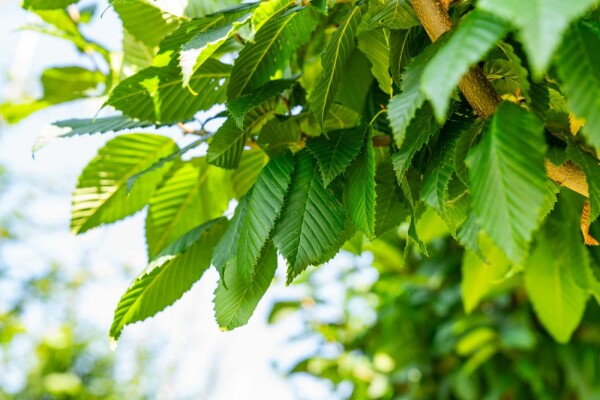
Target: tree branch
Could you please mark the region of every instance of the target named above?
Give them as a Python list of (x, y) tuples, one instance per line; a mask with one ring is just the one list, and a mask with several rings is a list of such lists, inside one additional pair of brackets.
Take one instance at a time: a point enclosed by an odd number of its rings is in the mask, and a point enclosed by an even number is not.
[[(484, 119), (488, 119), (494, 112), (502, 100), (485, 75), (480, 67), (474, 66), (462, 78), (459, 84), (459, 88), (477, 115)], [(412, 5), (419, 19), (431, 40), (435, 41), (443, 34), (451, 30), (453, 26), (452, 21), (443, 5), (438, 0), (412, 0)], [(569, 162), (557, 166), (546, 160), (546, 170), (550, 179), (584, 196), (589, 197), (587, 181), (585, 175), (577, 165)]]

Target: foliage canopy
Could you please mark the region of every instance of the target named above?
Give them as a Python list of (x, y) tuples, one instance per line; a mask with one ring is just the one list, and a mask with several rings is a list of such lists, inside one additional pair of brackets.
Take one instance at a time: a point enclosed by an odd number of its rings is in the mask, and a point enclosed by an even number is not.
[[(43, 97), (24, 104), (2, 104), (0, 111), (4, 119), (12, 123), (40, 108), (85, 97), (102, 97), (114, 116), (60, 121), (33, 146), (36, 151), (53, 139), (118, 131), (83, 171), (73, 196), (72, 231), (77, 234), (121, 219), (147, 207), (146, 228), (149, 265), (130, 286), (118, 305), (110, 334), (116, 341), (125, 326), (153, 315), (179, 299), (212, 264), (221, 274), (214, 301), (217, 321), (225, 331), (245, 324), (274, 277), (278, 253), (286, 259), (288, 284), (309, 267), (329, 261), (345, 246), (379, 240), (398, 228), (407, 235), (406, 254), (414, 249), (429, 254), (418, 224), (430, 212), (437, 214), (454, 240), (466, 249), (463, 260), (462, 293), (466, 313), (472, 312), (499, 284), (518, 276), (543, 325), (557, 342), (567, 342), (579, 324), (589, 296), (600, 297), (600, 266), (585, 245), (596, 241), (589, 232), (600, 212), (600, 179), (598, 159), (600, 132), (600, 17), (595, 0), (551, 1), (462, 0), (446, 9), (434, 0), (303, 1), (275, 0), (253, 3), (192, 0), (178, 11), (166, 10), (161, 2), (118, 0), (111, 5), (124, 23), (123, 49), (112, 53), (84, 35), (79, 28), (91, 19), (94, 9), (76, 7), (75, 1), (31, 0), (22, 5), (42, 18), (38, 29), (71, 41), (80, 52), (104, 62), (95, 69), (72, 66), (51, 68), (42, 73)], [(149, 127), (159, 128), (177, 126), (198, 139), (182, 148), (168, 135), (143, 132)], [(184, 156), (193, 148), (206, 146), (205, 156)], [(231, 203), (236, 205), (230, 219), (222, 217)], [(208, 129), (212, 120), (222, 121), (217, 129)], [(445, 27), (435, 21), (442, 14)]]

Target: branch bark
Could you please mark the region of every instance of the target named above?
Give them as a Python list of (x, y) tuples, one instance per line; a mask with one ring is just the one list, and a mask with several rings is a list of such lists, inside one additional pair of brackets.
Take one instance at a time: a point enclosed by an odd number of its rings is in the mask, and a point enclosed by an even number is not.
[[(494, 112), (502, 100), (485, 75), (480, 67), (474, 66), (464, 75), (459, 84), (459, 88), (477, 115), (484, 119), (488, 119)], [(412, 0), (412, 5), (419, 19), (431, 40), (435, 41), (443, 34), (451, 30), (453, 26), (451, 19), (443, 5), (437, 0)], [(546, 170), (550, 179), (584, 196), (589, 198), (588, 187), (585, 175), (578, 166), (570, 162), (557, 166), (546, 159)]]

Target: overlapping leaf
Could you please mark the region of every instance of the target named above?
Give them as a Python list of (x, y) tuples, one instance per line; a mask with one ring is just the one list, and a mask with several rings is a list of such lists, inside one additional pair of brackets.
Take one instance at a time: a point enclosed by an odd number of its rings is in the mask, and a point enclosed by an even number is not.
[(174, 16), (163, 11), (154, 5), (142, 0), (140, 1), (117, 1), (112, 5), (120, 17), (123, 22), (123, 27), (133, 36), (147, 45), (152, 47), (157, 46), (164, 36), (176, 29), (180, 22), (180, 20)]
[(208, 148), (207, 159), (208, 163), (217, 166), (228, 169), (234, 169), (238, 167), (246, 139), (246, 132), (239, 129), (234, 120), (228, 118), (224, 123), (217, 131)]
[(334, 99), (340, 84), (344, 68), (349, 59), (352, 52), (355, 47), (355, 38), (365, 7), (365, 5), (353, 7), (341, 22), (339, 26), (329, 41), (325, 50), (321, 57), (323, 68), (323, 72), (312, 94), (311, 101), (311, 108), (318, 122), (323, 125), (325, 117)]
[(124, 80), (112, 91), (106, 103), (120, 110), (125, 114), (133, 118), (166, 124), (187, 120), (193, 117), (196, 112), (209, 109), (215, 104), (224, 102), (225, 98), (226, 79), (229, 77), (230, 67), (218, 61), (210, 59), (205, 62), (202, 69), (197, 71), (190, 79), (189, 88), (182, 88), (182, 80), (177, 67), (172, 65), (164, 67), (149, 67)]
[(288, 151), (270, 160), (261, 172), (251, 191), (246, 215), (241, 228), (237, 252), (237, 264), (238, 272), (244, 281), (250, 282), (257, 262), (283, 207), (285, 197), (292, 179), (292, 173), (294, 169), (294, 160), (292, 153)]
[(473, 204), (479, 223), (497, 246), (501, 248), (511, 261), (518, 263), (523, 261), (534, 230), (537, 226), (546, 188), (546, 175), (544, 163), (545, 144), (543, 134), (543, 125), (533, 114), (512, 103), (503, 102), (496, 111), (481, 142), (471, 150), (467, 160)]
[(600, 163), (595, 157), (588, 153), (573, 145), (569, 145), (567, 151), (569, 156), (581, 169), (585, 175), (588, 188), (590, 203), (590, 221), (594, 221), (600, 214)]
[[(236, 253), (242, 225), (246, 215), (249, 200), (249, 196), (247, 195), (240, 199), (236, 207), (234, 214), (229, 222), (223, 235), (216, 245), (214, 249), (211, 262), (219, 273), (222, 281), (227, 286), (224, 273), (227, 268), (232, 262), (235, 263), (236, 257)], [(235, 268), (236, 272), (237, 275), (237, 268)]]
[(254, 42), (245, 46), (236, 60), (232, 71), (227, 93), (229, 99), (233, 100), (244, 94), (251, 93), (269, 81), (274, 74), (288, 63), (293, 52), (301, 45), (309, 40), (317, 20), (313, 16), (310, 9), (302, 9), (298, 10), (291, 10), (268, 20), (257, 33)]
[(358, 35), (358, 47), (367, 57), (371, 63), (371, 70), (374, 76), (378, 81), (380, 89), (385, 93), (391, 95), (393, 91), (393, 81), (390, 72), (390, 31), (382, 29), (366, 31)]
[(230, 191), (227, 191), (223, 182), (226, 178), (224, 171), (207, 165), (202, 157), (185, 163), (167, 178), (149, 201), (149, 207), (146, 219), (146, 240), (150, 260), (176, 239), (194, 227), (214, 218), (221, 216), (228, 206)]
[(370, 10), (369, 15), (370, 17), (365, 27), (370, 30), (381, 28), (398, 29), (398, 30), (411, 28), (420, 24), (419, 20), (414, 11), (409, 0), (385, 0), (381, 3), (374, 6), (372, 11)]
[(448, 111), (450, 96), (464, 74), (468, 71), (469, 67), (481, 60), (485, 55), (505, 34), (508, 30), (508, 25), (495, 16), (484, 12), (474, 11), (467, 16), (453, 32), (446, 43), (429, 62), (423, 72), (421, 88), (428, 99), (432, 102), (438, 121), (443, 122)]
[(272, 239), (281, 254), (286, 258), (288, 265), (288, 284), (308, 266), (324, 262), (333, 257), (341, 245), (340, 240), (344, 233), (346, 217), (343, 206), (330, 191), (325, 188), (311, 154), (306, 149), (296, 153), (296, 167), (290, 190), (281, 215), (273, 234)]
[(401, 147), (404, 141), (407, 129), (417, 111), (425, 103), (425, 97), (421, 91), (420, 87), (423, 73), (427, 64), (445, 42), (446, 37), (442, 37), (433, 44), (429, 46), (408, 65), (402, 75), (402, 89), (401, 93), (395, 96), (389, 101), (388, 108), (388, 118), (393, 131), (395, 141), (397, 146)]
[(115, 116), (91, 119), (73, 119), (58, 121), (53, 123), (43, 130), (42, 134), (37, 137), (32, 149), (33, 154), (50, 143), (58, 139), (98, 133), (116, 132), (138, 128), (146, 128), (155, 124), (148, 121), (142, 121), (124, 116)]
[(323, 136), (307, 141), (307, 147), (317, 160), (325, 186), (327, 186), (338, 176), (343, 173), (352, 161), (358, 154), (364, 142), (365, 133), (367, 129), (363, 126), (351, 128), (329, 132), (329, 139)]
[(362, 150), (349, 167), (347, 173), (347, 178), (346, 199), (348, 206), (349, 216), (355, 226), (369, 238), (373, 238), (375, 234), (376, 198), (375, 175), (375, 162), (372, 135), (372, 130), (368, 128)]
[(547, 68), (556, 49), (560, 43), (563, 34), (570, 22), (580, 16), (596, 2), (595, 0), (576, 0), (567, 2), (560, 0), (480, 0), (477, 4), (478, 8), (494, 14), (517, 26), (520, 32), (520, 38), (524, 45), (534, 76), (539, 80)]
[(119, 301), (110, 331), (110, 335), (113, 340), (117, 340), (125, 326), (152, 316), (174, 303), (198, 281), (210, 265), (213, 248), (223, 234), (227, 224), (226, 219), (221, 218), (206, 223), (190, 231), (162, 251), (156, 258), (151, 261), (145, 271), (137, 277)]
[(252, 315), (257, 305), (270, 285), (275, 273), (277, 265), (277, 253), (273, 245), (269, 240), (264, 248), (259, 260), (257, 261), (254, 273), (249, 281), (244, 280), (238, 273), (237, 268), (232, 267), (225, 270), (225, 278), (227, 288), (221, 280), (215, 292), (215, 315), (220, 328), (225, 331), (231, 330), (246, 324)]
[(146, 134), (130, 134), (117, 137), (109, 141), (104, 147), (99, 150), (98, 154), (83, 170), (76, 188), (73, 194), (73, 204), (71, 228), (74, 233), (82, 233), (98, 225), (114, 222), (138, 211), (143, 208), (154, 192), (170, 165), (166, 165), (140, 178), (140, 184), (133, 188), (129, 194), (126, 193), (126, 184), (128, 179), (135, 174), (149, 167), (160, 159), (174, 152), (177, 148), (175, 144), (171, 139), (161, 136)]

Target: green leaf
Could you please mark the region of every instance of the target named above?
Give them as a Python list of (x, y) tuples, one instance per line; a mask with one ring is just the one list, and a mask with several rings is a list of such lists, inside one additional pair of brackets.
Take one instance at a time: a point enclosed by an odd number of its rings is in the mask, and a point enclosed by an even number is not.
[[(404, 30), (390, 30), (390, 53), (389, 57), (391, 74), (395, 82), (399, 86), (401, 86), (402, 79), (401, 75), (406, 66), (411, 62), (413, 55), (415, 41), (416, 42), (420, 43), (421, 36), (416, 28)], [(420, 26), (419, 29), (423, 29)]]
[(485, 261), (479, 256), (467, 250), (464, 254), (462, 265), (462, 273), (461, 290), (464, 309), (466, 314), (470, 314), (478, 305), (480, 301), (497, 289), (510, 270), (511, 264), (501, 250), (497, 247), (484, 235), (480, 238), (481, 252), (485, 256)]
[(564, 230), (555, 230), (553, 221), (549, 221), (548, 226), (540, 234), (530, 256), (525, 263), (525, 286), (536, 313), (542, 324), (558, 343), (567, 343), (582, 318), (588, 296), (585, 290), (576, 285), (573, 274), (574, 269), (584, 267), (575, 259), (570, 258), (575, 255), (579, 257), (579, 262), (583, 261), (581, 256), (585, 257), (585, 253), (581, 253), (581, 242), (577, 243), (577, 235), (565, 235)]
[(215, 292), (215, 315), (220, 328), (224, 331), (228, 331), (244, 325), (248, 322), (259, 302), (266, 292), (270, 285), (275, 273), (277, 266), (277, 253), (273, 245), (269, 240), (264, 247), (259, 260), (256, 263), (255, 270), (250, 280), (243, 279), (236, 268), (227, 268), (225, 272), (225, 278), (228, 283), (227, 288), (221, 281)]
[(557, 60), (558, 73), (563, 83), (562, 87), (566, 95), (569, 108), (577, 117), (584, 118), (586, 122), (581, 131), (591, 144), (597, 148), (600, 148), (600, 100), (600, 54), (598, 50), (600, 43), (600, 24), (592, 22), (581, 22), (573, 26), (566, 35)]
[(116, 309), (110, 332), (111, 339), (117, 340), (125, 326), (135, 322), (141, 321), (158, 313), (175, 302), (197, 282), (209, 267), (213, 248), (225, 231), (227, 221), (223, 217), (209, 222), (193, 229), (173, 243), (161, 252), (134, 281), (121, 298)]
[(46, 10), (63, 9), (70, 5), (78, 2), (78, 0), (24, 0), (22, 6), (24, 9), (35, 10)]
[(100, 149), (97, 156), (84, 168), (73, 195), (73, 204), (71, 224), (71, 230), (78, 234), (100, 225), (117, 221), (142, 209), (150, 198), (170, 166), (166, 165), (140, 178), (140, 184), (136, 185), (130, 193), (126, 195), (126, 181), (133, 175), (149, 167), (160, 159), (174, 152), (178, 148), (171, 139), (162, 136), (147, 134), (129, 134), (117, 137), (107, 142), (105, 146)]
[(365, 125), (352, 128), (339, 130), (329, 132), (329, 139), (323, 136), (307, 141), (306, 146), (317, 160), (319, 165), (324, 185), (327, 186), (338, 176), (343, 173), (350, 164), (359, 153), (363, 145), (366, 129)]
[(167, 34), (176, 29), (180, 22), (178, 18), (143, 0), (136, 1), (115, 1), (112, 5), (123, 22), (123, 27), (134, 37), (147, 45), (152, 47), (157, 46), (160, 42)]
[(420, 87), (423, 73), (427, 64), (444, 43), (447, 36), (444, 36), (437, 41), (429, 46), (408, 65), (402, 75), (402, 88), (401, 93), (395, 96), (389, 101), (388, 108), (388, 118), (393, 131), (395, 142), (398, 147), (402, 146), (406, 136), (407, 128), (415, 116), (418, 109), (422, 107), (425, 101), (425, 97), (421, 91)]
[(140, 177), (161, 167), (168, 163), (178, 160), (186, 153), (191, 150), (197, 147), (201, 144), (205, 142), (205, 138), (202, 138), (195, 141), (184, 147), (179, 149), (175, 152), (159, 160), (148, 168), (130, 177), (127, 181), (127, 192), (128, 194), (135, 183)]
[(230, 67), (218, 61), (210, 59), (205, 62), (202, 69), (197, 71), (192, 77), (189, 84), (190, 89), (182, 87), (182, 81), (177, 67), (172, 65), (164, 67), (149, 67), (122, 81), (114, 89), (106, 102), (131, 117), (165, 124), (183, 121), (192, 118), (198, 111), (207, 110), (216, 104), (221, 103), (225, 100), (225, 84), (230, 72)]
[(227, 208), (230, 197), (228, 192), (223, 184), (225, 179), (224, 171), (206, 165), (203, 158), (196, 158), (183, 164), (165, 180), (150, 200), (148, 212), (146, 219), (146, 238), (149, 258), (151, 259), (176, 239), (191, 229), (207, 221), (221, 216)]
[(257, 33), (254, 42), (246, 45), (240, 52), (239, 56), (235, 61), (227, 93), (229, 100), (235, 99), (241, 95), (251, 93), (263, 86), (279, 70), (285, 67), (291, 58), (294, 51), (300, 46), (308, 41), (317, 22), (310, 9), (302, 9), (298, 11), (289, 11), (268, 20)]
[(101, 72), (90, 70), (77, 66), (48, 68), (42, 73), (41, 80), (44, 93), (43, 99), (53, 104), (56, 104), (73, 100), (78, 98), (87, 97), (87, 94), (92, 92), (98, 85), (106, 80), (105, 76)]
[(58, 139), (98, 133), (116, 132), (138, 128), (152, 127), (155, 123), (130, 118), (126, 116), (115, 116), (93, 119), (73, 119), (58, 121), (53, 123), (43, 130), (42, 134), (36, 138), (32, 150), (34, 154), (43, 147)]
[(389, 71), (390, 65), (390, 33), (388, 30), (378, 29), (379, 30), (365, 31), (358, 35), (358, 47), (367, 57), (371, 64), (371, 70), (378, 83), (381, 90), (388, 95), (392, 95), (393, 91), (393, 80)]
[(296, 154), (296, 168), (291, 187), (281, 215), (273, 234), (272, 239), (281, 254), (286, 258), (288, 265), (288, 284), (308, 266), (318, 264), (326, 261), (333, 256), (341, 245), (340, 240), (344, 232), (346, 217), (342, 204), (324, 186), (310, 152), (303, 150)]
[(283, 10), (294, 3), (292, 0), (272, 0), (270, 1), (265, 1), (260, 3), (257, 8), (253, 13), (251, 23), (252, 21), (253, 31), (258, 32), (268, 21), (279, 14)]
[(546, 188), (546, 174), (544, 164), (545, 145), (542, 123), (531, 113), (510, 102), (502, 102), (493, 116), (481, 142), (471, 150), (466, 162), (469, 169), (470, 188), (473, 198), (473, 206), (481, 226), (495, 243), (501, 248), (511, 261), (518, 264), (523, 261), (533, 232), (537, 226)]
[(362, 150), (349, 167), (347, 173), (347, 184), (346, 197), (348, 208), (350, 218), (356, 227), (365, 234), (368, 238), (375, 238), (375, 232), (376, 197), (375, 176), (375, 162), (372, 138), (372, 130), (367, 128), (367, 132)]
[(228, 102), (227, 106), (230, 113), (235, 120), (238, 127), (243, 128), (245, 116), (248, 112), (257, 107), (288, 89), (295, 83), (295, 79), (281, 79), (269, 81), (262, 86), (251, 93), (246, 94), (233, 99)]
[(188, 42), (182, 46), (179, 57), (179, 62), (182, 72), (184, 86), (188, 85), (191, 78), (196, 71), (229, 39), (239, 30), (252, 14), (248, 13), (239, 18), (238, 20), (222, 26), (209, 29), (198, 33)]
[(233, 119), (227, 119), (217, 131), (209, 146), (207, 154), (207, 160), (209, 164), (228, 169), (234, 169), (238, 167), (246, 139), (246, 133), (238, 128)]
[(421, 198), (427, 205), (431, 207), (445, 220), (446, 204), (448, 200), (448, 188), (454, 169), (454, 161), (456, 146), (458, 141), (464, 132), (473, 128), (474, 122), (471, 118), (458, 114), (454, 114), (446, 124), (443, 129), (432, 157), (428, 164), (424, 175)]
[(294, 159), (292, 153), (288, 151), (270, 160), (261, 172), (251, 192), (246, 215), (242, 225), (237, 251), (237, 263), (238, 273), (244, 282), (250, 282), (255, 271), (255, 267), (265, 244), (268, 240), (283, 207), (285, 197), (292, 179), (292, 173), (294, 169)]
[(581, 168), (585, 175), (588, 184), (588, 188), (590, 203), (590, 221), (594, 221), (600, 214), (600, 163), (595, 157), (574, 145), (570, 144), (567, 148), (568, 156)]
[[(326, 132), (343, 129), (355, 127), (360, 121), (361, 115), (357, 112), (350, 108), (343, 106), (339, 104), (332, 104), (329, 109), (328, 113), (324, 122), (324, 128)], [(328, 133), (329, 137), (332, 134)]]
[(415, 154), (435, 135), (439, 132), (440, 127), (436, 121), (430, 105), (425, 103), (421, 108), (417, 110), (415, 118), (411, 122), (407, 130), (407, 136), (399, 150), (392, 157), (392, 163), (397, 176), (398, 182), (402, 182), (404, 174), (409, 167)]
[(536, 80), (540, 80), (547, 68), (556, 49), (559, 45), (564, 32), (570, 22), (580, 16), (595, 3), (595, 0), (576, 0), (567, 2), (560, 0), (531, 0), (527, 1), (515, 0), (480, 0), (477, 4), (478, 8), (494, 14), (519, 28), (519, 35), (532, 68), (533, 74)]
[(325, 118), (330, 107), (333, 102), (341, 81), (344, 68), (350, 58), (350, 56), (355, 47), (355, 36), (365, 8), (365, 5), (353, 7), (340, 23), (339, 26), (330, 39), (324, 52), (321, 57), (323, 69), (324, 69), (311, 96), (311, 108), (319, 124), (323, 126)]
[(508, 30), (508, 25), (492, 15), (481, 11), (470, 12), (451, 34), (447, 42), (435, 55), (430, 61), (423, 72), (421, 87), (424, 94), (431, 101), (434, 108), (437, 120), (441, 123), (445, 120), (449, 105), (449, 100), (453, 90), (458, 84), (462, 76), (467, 73), (470, 67), (482, 59), (486, 54), (505, 34)]
[(401, 201), (400, 189), (397, 182), (391, 163), (385, 162), (378, 165), (375, 177), (376, 185), (375, 184), (376, 194), (375, 229), (375, 236), (378, 237), (401, 224), (408, 216), (406, 209)]
[(235, 197), (239, 199), (249, 191), (257, 180), (258, 176), (269, 159), (265, 153), (259, 149), (254, 149), (247, 151), (243, 151), (238, 168), (233, 171), (232, 170), (231, 179)]
[[(234, 214), (229, 223), (222, 237), (216, 245), (213, 252), (211, 263), (214, 265), (226, 287), (227, 287), (224, 273), (229, 265), (236, 260), (236, 253), (243, 222), (245, 219), (249, 201), (249, 195), (241, 197), (236, 207)], [(237, 268), (235, 268), (236, 272), (237, 275)]]
[(397, 29), (408, 29), (414, 26), (420, 25), (419, 19), (415, 13), (409, 0), (384, 0), (381, 4), (377, 4), (373, 9), (369, 11), (370, 17), (367, 23), (366, 29), (370, 30), (382, 28)]
[(288, 119), (283, 122), (275, 118), (270, 121), (261, 129), (260, 134), (257, 140), (257, 143), (265, 152), (271, 156), (275, 156), (289, 148), (294, 146), (299, 147), (302, 134), (298, 121), (294, 119)]

